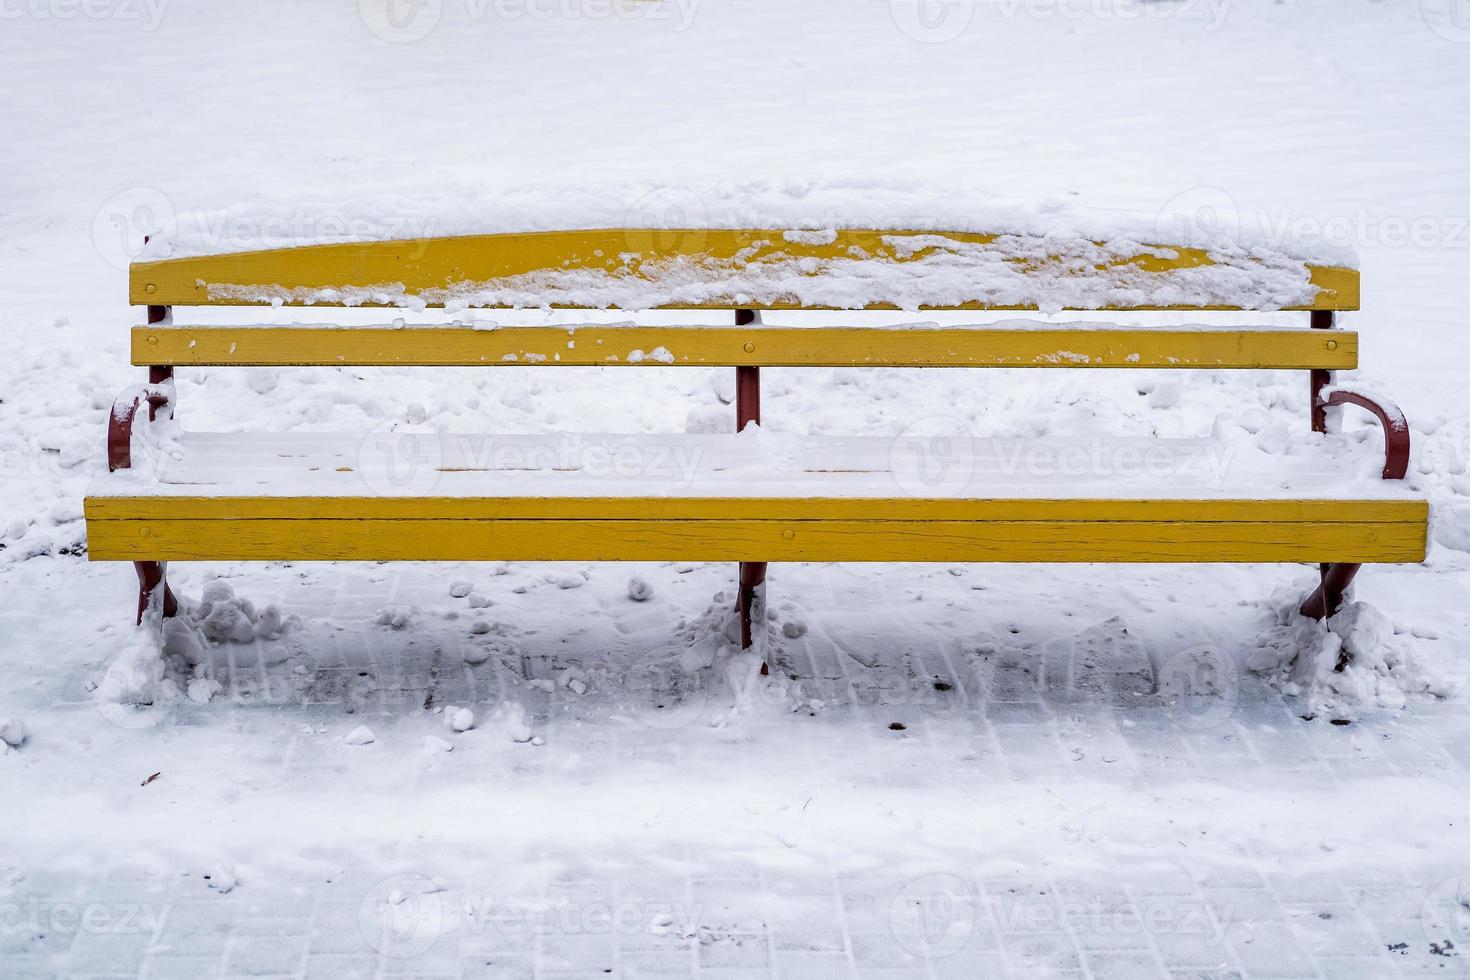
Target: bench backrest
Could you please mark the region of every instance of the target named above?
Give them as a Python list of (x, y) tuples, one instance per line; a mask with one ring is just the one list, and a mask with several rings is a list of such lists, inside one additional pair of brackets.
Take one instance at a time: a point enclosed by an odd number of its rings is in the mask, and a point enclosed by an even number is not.
[(1195, 248), (1029, 235), (918, 231), (840, 230), (824, 231), (603, 229), (322, 245), (136, 263), (131, 267), (130, 296), (136, 305), (171, 306), (279, 303), (330, 306), (440, 306), (457, 303), (488, 308), (555, 306), (564, 308), (1024, 310), (1350, 310), (1359, 306), (1358, 271), (1234, 249), (1213, 252)]
[[(135, 263), (131, 270), (131, 300), (161, 317), (163, 307), (276, 303), (322, 306), (423, 306), (730, 309), (1133, 310), (1312, 309), (1314, 318), (1358, 306), (1358, 271), (1230, 250), (1224, 255), (1191, 248), (953, 232), (852, 230), (826, 231), (606, 229), (325, 245)], [(133, 329), (133, 362), (140, 365), (564, 365), (1047, 367), (1349, 370), (1358, 364), (1355, 333), (1293, 329), (1140, 329), (1078, 325), (966, 328), (764, 327), (740, 317), (734, 327), (686, 326), (462, 327), (186, 326), (155, 322)]]

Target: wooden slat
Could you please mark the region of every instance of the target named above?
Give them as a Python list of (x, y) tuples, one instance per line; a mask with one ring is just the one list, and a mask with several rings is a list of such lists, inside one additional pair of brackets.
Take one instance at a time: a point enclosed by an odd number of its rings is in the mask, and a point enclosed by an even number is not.
[(1426, 524), (1428, 509), (1425, 500), (1408, 498), (1366, 499), (1004, 499), (829, 497), (728, 497), (628, 496), (550, 497), (238, 496), (142, 494), (86, 497), (87, 520), (179, 520), (228, 522), (263, 519), (301, 520), (426, 520), (573, 521), (607, 520), (692, 521), (723, 520), (770, 521), (874, 520), (1103, 522), (1148, 521), (1202, 523), (1389, 523)]
[[(501, 282), (538, 273), (577, 271), (636, 276), (643, 263), (677, 259), (754, 264), (775, 259), (839, 259), (859, 255), (900, 263), (926, 258), (928, 250), (896, 251), (889, 243), (896, 237), (936, 234), (960, 243), (983, 245), (996, 241), (997, 235), (950, 232), (841, 230), (829, 244), (787, 240), (781, 230), (600, 229), (334, 244), (136, 263), (130, 269), (130, 298), (135, 305), (253, 305), (272, 301), (305, 302), (309, 292), (358, 288), (401, 289), (437, 307), (467, 283)], [(1353, 269), (1308, 265), (1309, 280), (1319, 291), (1312, 302), (1294, 309), (1349, 310), (1359, 308), (1359, 273)], [(1214, 264), (1206, 250), (1162, 245), (1164, 252), (1137, 256), (1120, 263), (1153, 273), (1183, 270)], [(807, 309), (801, 303), (782, 301), (753, 304), (733, 296), (696, 303), (672, 303), (664, 305), (694, 309), (724, 309), (754, 305), (767, 309)], [(393, 305), (393, 299), (359, 295), (347, 298), (312, 295), (309, 300), (317, 305)], [(1029, 305), (938, 301), (920, 309), (1034, 309)], [(1146, 306), (1119, 304), (1108, 309), (1201, 309), (1195, 306)], [(895, 309), (893, 302), (873, 302), (867, 309)]]
[(1070, 562), (1265, 562), (1284, 561), (1417, 562), (1424, 558), (1425, 526), (1409, 523), (1086, 521), (996, 521), (844, 520), (810, 521), (708, 520), (544, 521), (510, 520), (255, 519), (229, 522), (168, 519), (147, 521), (88, 520), (89, 553), (93, 559), (216, 560), (570, 560)]
[(1140, 562), (1177, 561), (1421, 561), (1426, 548), (1427, 504), (1421, 500), (989, 500), (717, 498), (276, 498), (139, 496), (87, 498), (88, 550), (93, 559), (222, 560), (644, 560)]
[(1198, 329), (1192, 330), (989, 328), (919, 329), (836, 327), (805, 328), (745, 327), (509, 327), (487, 330), (460, 328), (221, 327), (152, 325), (133, 328), (131, 357), (136, 365), (389, 365), (412, 366), (479, 365), (894, 366), (1263, 369), (1352, 369), (1357, 367), (1358, 338), (1355, 332), (1299, 329)]

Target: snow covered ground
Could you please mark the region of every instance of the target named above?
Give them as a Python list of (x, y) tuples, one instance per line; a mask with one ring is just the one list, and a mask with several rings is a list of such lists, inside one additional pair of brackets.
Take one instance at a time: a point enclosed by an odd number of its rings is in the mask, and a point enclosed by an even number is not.
[[(662, 0), (426, 0), (413, 10), (363, 2), (0, 1), (0, 721), (0, 814), (0, 975), (867, 976), (1379, 976), (1470, 974), (1470, 602), (1470, 398), (1466, 398), (1470, 21), (1463, 3), (1037, 0)], [(219, 207), (240, 217), (215, 229), (218, 249), (395, 227), (404, 234), (442, 233), (484, 197), (523, 194), (523, 214), (593, 199), (609, 184), (662, 224), (683, 213), (729, 224), (723, 202), (780, 191), (872, 208), (896, 188), (960, 202), (985, 195), (1155, 216), (1161, 227), (1324, 239), (1361, 256), (1361, 383), (1394, 395), (1414, 428), (1410, 483), (1434, 504), (1431, 559), (1423, 566), (1366, 568), (1338, 636), (1311, 635), (1284, 616), (1314, 578), (1306, 566), (772, 566), (770, 646), (797, 682), (762, 684), (734, 669), (684, 673), (723, 627), (734, 579), (729, 565), (175, 565), (169, 575), (213, 644), (193, 650), (219, 683), (145, 710), (99, 703), (91, 690), (133, 644), (131, 570), (86, 562), (81, 507), (113, 396), (142, 378), (127, 362), (126, 266), (147, 230), (183, 227)], [(774, 433), (896, 436), (915, 424), (958, 425), (975, 435), (1194, 439), (1222, 430), (1281, 454), (1305, 438), (1306, 380), (1299, 374), (766, 370), (763, 415)], [(727, 371), (182, 370), (179, 419), (197, 431), (360, 431), (399, 424), (504, 433), (704, 431), (731, 411)], [(1310, 661), (1332, 662), (1341, 641), (1360, 665), (1325, 682)], [(1350, 415), (1345, 439), (1370, 458), (1377, 430)], [(391, 199), (435, 197), (443, 216), (392, 210)], [(530, 310), (499, 322), (566, 322)]]

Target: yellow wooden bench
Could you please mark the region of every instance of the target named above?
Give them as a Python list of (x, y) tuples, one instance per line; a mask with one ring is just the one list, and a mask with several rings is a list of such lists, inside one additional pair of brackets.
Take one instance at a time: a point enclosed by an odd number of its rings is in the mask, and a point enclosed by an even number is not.
[[(1105, 562), (1316, 562), (1322, 582), (1301, 610), (1318, 618), (1335, 610), (1360, 562), (1421, 562), (1426, 552), (1427, 504), (1397, 488), (1408, 459), (1408, 430), (1397, 410), (1331, 385), (1331, 372), (1357, 367), (1357, 335), (1334, 327), (1334, 311), (1357, 309), (1359, 274), (1350, 268), (1260, 263), (1249, 255), (1090, 243), (1085, 256), (1048, 254), (1046, 241), (1008, 235), (858, 230), (811, 232), (623, 229), (537, 233), (319, 246), (137, 263), (131, 269), (130, 302), (148, 307), (148, 322), (132, 331), (132, 363), (150, 368), (149, 384), (118, 401), (109, 433), (109, 470), (85, 500), (90, 558), (134, 561), (140, 578), (139, 618), (149, 606), (174, 614), (163, 563), (172, 560), (690, 560), (738, 562), (742, 641), (751, 644), (751, 615), (761, 602), (766, 561)], [(1166, 369), (1288, 369), (1310, 371), (1312, 428), (1324, 430), (1327, 407), (1352, 403), (1368, 408), (1383, 422), (1387, 460), (1382, 487), (1342, 490), (1341, 465), (1331, 458), (1279, 457), (1287, 472), (1223, 483), (1122, 479), (1109, 491), (1015, 473), (992, 447), (963, 446), (969, 480), (931, 493), (891, 440), (785, 440), (745, 427), (759, 420), (759, 367), (853, 366)], [(737, 370), (735, 431), (728, 435), (583, 438), (569, 449), (535, 436), (484, 440), (447, 435), (432, 446), (426, 470), (404, 481), (379, 470), (360, 439), (312, 434), (187, 435), (157, 471), (133, 467), (135, 430), (172, 411), (172, 373), (177, 367), (317, 365), (723, 367)], [(735, 325), (504, 327), (187, 326), (173, 323), (171, 307), (263, 303), (316, 305), (637, 307), (734, 310)], [(770, 327), (757, 310), (918, 308), (929, 309), (1291, 309), (1309, 311), (1311, 328), (958, 328)], [(589, 462), (624, 450), (639, 457), (641, 472), (621, 477)], [(658, 471), (653, 458), (692, 459), (687, 471)], [(376, 436), (389, 459), (403, 447)]]

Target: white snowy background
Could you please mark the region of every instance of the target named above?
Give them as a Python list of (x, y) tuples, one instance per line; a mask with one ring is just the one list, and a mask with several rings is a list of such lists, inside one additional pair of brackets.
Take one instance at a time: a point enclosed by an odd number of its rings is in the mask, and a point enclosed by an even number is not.
[[(1470, 941), (1470, 651), (1470, 333), (1470, 12), (1461, 1), (675, 0), (652, 2), (427, 0), (411, 10), (377, 3), (0, 0), (0, 721), (0, 974), (291, 974), (840, 976), (1463, 975)], [(1308, 566), (772, 566), (772, 653), (797, 681), (765, 685), (674, 667), (709, 649), (732, 601), (731, 565), (176, 564), (169, 577), (213, 641), (191, 652), (214, 682), (144, 708), (108, 703), (106, 669), (136, 650), (131, 568), (86, 561), (81, 499), (101, 465), (107, 408), (143, 371), (129, 366), (126, 267), (148, 232), (212, 226), (214, 251), (287, 238), (458, 231), (488, 199), (506, 215), (565, 222), (586, 202), (631, 199), (630, 221), (740, 223), (730, 201), (815, 195), (832, 226), (900, 192), (962, 207), (987, 196), (1142, 216), (1160, 228), (1325, 239), (1360, 255), (1364, 308), (1341, 319), (1361, 334), (1361, 383), (1398, 399), (1416, 440), (1409, 484), (1433, 502), (1431, 558), (1422, 566), (1365, 568), (1353, 607), (1325, 637), (1287, 616), (1316, 575)], [(912, 424), (961, 425), (977, 436), (1225, 437), (1284, 456), (1309, 442), (1304, 373), (765, 370), (765, 428), (779, 433), (896, 436)], [(402, 426), (505, 433), (705, 431), (731, 417), (732, 371), (670, 370), (181, 370), (178, 417), (189, 430), (364, 431)], [(1341, 441), (1359, 463), (1378, 452), (1377, 429), (1351, 414)], [(1358, 656), (1346, 676), (1323, 671), (1341, 641)], [(260, 323), (321, 319), (321, 311), (265, 311)], [(528, 310), (494, 320), (530, 324), (571, 320)], [(230, 322), (238, 311), (188, 311), (199, 322)], [(1304, 313), (1249, 320), (1300, 325)]]

